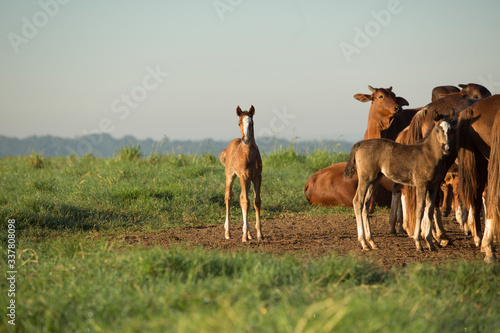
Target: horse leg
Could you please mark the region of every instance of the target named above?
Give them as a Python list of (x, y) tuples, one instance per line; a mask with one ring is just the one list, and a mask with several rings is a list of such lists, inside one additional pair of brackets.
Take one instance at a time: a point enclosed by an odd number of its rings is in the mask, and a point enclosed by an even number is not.
[(240, 199), (240, 205), (242, 210), (243, 220), (243, 231), (242, 242), (246, 242), (250, 239), (252, 239), (249, 228), (248, 227), (248, 218), (249, 204), (248, 193), (250, 189), (251, 182), (247, 179), (244, 179), (240, 177), (241, 190)]
[(439, 207), (435, 207), (434, 212), (435, 231), (435, 238), (439, 243), (442, 247), (444, 247), (448, 245), (449, 241), (449, 239), (444, 228), (442, 221), (442, 213)]
[(498, 260), (495, 255), (492, 244), (493, 242), (493, 231), (492, 233), (493, 225), (493, 220), (489, 218), (487, 218), (485, 222), (485, 227), (484, 234), (482, 239), (481, 252), (485, 252), (485, 256), (484, 261), (489, 264), (493, 264), (497, 262)]
[(425, 195), (425, 209), (424, 218), (426, 222), (425, 238), (430, 251), (435, 251), (436, 249), (433, 242), (434, 238), (432, 234), (432, 222), (434, 215), (435, 209), (439, 210), (439, 207), (436, 207), (435, 202), (437, 192), (438, 188), (434, 188), (427, 191)]
[(371, 235), (371, 231), (369, 217), (370, 208), (370, 204), (372, 200), (375, 189), (376, 181), (375, 183), (371, 182), (373, 183), (369, 183), (365, 196), (364, 205), (362, 212), (363, 223), (365, 234), (366, 241), (369, 243), (372, 249), (378, 249), (378, 247), (374, 242)]
[(261, 175), (259, 175), (253, 180), (254, 192), (255, 197), (254, 200), (254, 206), (256, 213), (256, 224), (255, 226), (257, 234), (257, 238), (259, 241), (264, 239), (261, 229), (260, 215), (261, 203), (260, 193), (261, 183)]
[(230, 239), (230, 207), (233, 194), (232, 187), (233, 187), (233, 183), (236, 177), (235, 173), (232, 175), (226, 175), (226, 185), (225, 196), (226, 214), (226, 218), (224, 226), (225, 230), (225, 237), (226, 239)]
[[(396, 234), (396, 225), (398, 221), (399, 214), (401, 207), (401, 189), (400, 185), (396, 184), (394, 184), (392, 188), (391, 206), (389, 219), (390, 229), (390, 234)], [(401, 226), (398, 227), (401, 228)]]
[[(362, 214), (362, 210), (365, 206), (364, 202), (367, 184), (359, 179), (358, 184), (357, 190), (353, 200), (353, 205), (355, 213), (357, 225), (358, 239), (361, 245), (363, 250), (367, 250), (371, 249), (367, 246), (365, 239), (364, 231)], [(359, 172), (358, 175), (359, 178)]]
[(421, 246), (420, 239), (421, 226), (424, 214), (426, 191), (425, 186), (421, 186), (416, 188), (416, 220), (414, 234), (414, 239), (416, 246), (417, 252), (422, 252), (423, 250)]

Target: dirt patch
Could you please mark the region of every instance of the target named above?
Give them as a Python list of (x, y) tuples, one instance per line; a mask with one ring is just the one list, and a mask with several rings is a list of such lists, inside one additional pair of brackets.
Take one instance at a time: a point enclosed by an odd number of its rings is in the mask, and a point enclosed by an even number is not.
[[(418, 262), (431, 262), (435, 263), (452, 260), (483, 261), (483, 254), (475, 246), (471, 236), (465, 236), (457, 223), (452, 222), (450, 218), (444, 218), (444, 226), (451, 241), (449, 245), (431, 253), (424, 244), (424, 253), (416, 253), (414, 240), (405, 235), (389, 235), (388, 214), (378, 213), (372, 217), (371, 223), (374, 239), (380, 249), (373, 251), (363, 251), (357, 239), (356, 223), (354, 216), (344, 215), (320, 216), (298, 215), (288, 216), (278, 219), (263, 220), (263, 227), (264, 241), (251, 240), (247, 243), (241, 243), (241, 221), (232, 224), (231, 234), (232, 238), (228, 240), (224, 239), (224, 231), (223, 222), (216, 226), (175, 228), (164, 231), (151, 233), (134, 233), (122, 235), (112, 235), (110, 239), (119, 239), (133, 245), (144, 246), (158, 245), (166, 248), (172, 245), (200, 246), (209, 249), (216, 249), (224, 251), (243, 251), (248, 250), (279, 255), (290, 254), (302, 254), (308, 256), (316, 257), (335, 253), (341, 255), (352, 254), (371, 258), (387, 269), (394, 267), (403, 267), (407, 264)], [(251, 230), (255, 237), (255, 231), (252, 223)]]

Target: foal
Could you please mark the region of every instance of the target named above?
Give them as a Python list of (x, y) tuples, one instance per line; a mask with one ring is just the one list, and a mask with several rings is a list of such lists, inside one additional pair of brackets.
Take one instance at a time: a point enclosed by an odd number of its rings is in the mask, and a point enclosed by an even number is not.
[(420, 240), (420, 230), (423, 219), (426, 223), (425, 238), (430, 250), (435, 250), (431, 228), (432, 215), (434, 211), (435, 199), (439, 185), (447, 170), (444, 160), (444, 156), (450, 153), (449, 135), (450, 125), (447, 121), (439, 120), (436, 112), (434, 118), (435, 123), (432, 131), (419, 143), (407, 145), (384, 139), (376, 139), (361, 141), (353, 146), (344, 175), (347, 179), (351, 178), (356, 167), (359, 181), (356, 194), (353, 201), (357, 224), (358, 238), (364, 250), (369, 250), (366, 240), (374, 250), (378, 248), (372, 239), (369, 222), (369, 204), (376, 184), (383, 174), (396, 183), (414, 186), (416, 187), (417, 209), (417, 220), (414, 235), (417, 251), (422, 251)]
[(230, 239), (230, 206), (232, 198), (232, 186), (237, 175), (240, 179), (241, 188), (240, 201), (243, 217), (243, 233), (242, 242), (247, 242), (248, 239), (252, 239), (247, 220), (249, 207), (248, 193), (252, 182), (254, 186), (254, 205), (256, 212), (256, 228), (258, 240), (263, 240), (263, 236), (261, 231), (260, 214), (261, 201), (260, 197), (262, 162), (260, 154), (254, 138), (253, 118), (255, 111), (252, 104), (249, 111), (242, 111), (238, 105), (236, 112), (239, 119), (238, 123), (241, 133), (241, 138), (234, 139), (227, 148), (222, 151), (219, 157), (221, 162), (225, 165), (226, 184), (225, 197), (226, 210), (225, 231), (225, 238)]

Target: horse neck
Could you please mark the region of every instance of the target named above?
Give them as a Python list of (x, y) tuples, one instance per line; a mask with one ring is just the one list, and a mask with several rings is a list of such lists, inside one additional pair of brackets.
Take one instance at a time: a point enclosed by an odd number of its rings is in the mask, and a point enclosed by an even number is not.
[(426, 154), (427, 156), (435, 158), (437, 160), (441, 159), (444, 156), (441, 146), (440, 142), (438, 141), (437, 134), (434, 130), (434, 128), (433, 127), (429, 135), (424, 139), (423, 144), (425, 150), (431, 154), (427, 153)]

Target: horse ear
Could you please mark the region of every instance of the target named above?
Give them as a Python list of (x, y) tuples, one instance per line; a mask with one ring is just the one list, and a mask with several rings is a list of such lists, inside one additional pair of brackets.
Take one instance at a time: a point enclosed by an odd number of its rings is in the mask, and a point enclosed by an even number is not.
[(466, 84), (458, 84), (459, 87), (463, 89), (469, 86)]
[(434, 109), (432, 116), (434, 121), (438, 121), (440, 118), (440, 117), (439, 113), (435, 110)]
[(242, 112), (242, 111), (239, 105), (238, 105), (236, 109), (236, 112), (237, 116), (241, 116)]
[(454, 109), (452, 107), (452, 111), (449, 113), (448, 118), (455, 118), (456, 113)]
[(396, 102), (401, 106), (409, 106), (409, 104), (407, 100), (405, 98), (401, 97), (396, 97)]
[(359, 101), (364, 102), (368, 102), (372, 100), (372, 95), (362, 94), (355, 94), (354, 97), (356, 99)]
[(388, 87), (390, 88), (387, 88), (388, 91), (392, 91), (392, 86)]
[(252, 104), (249, 110), (251, 116), (253, 116), (255, 114), (255, 110), (253, 105)]

